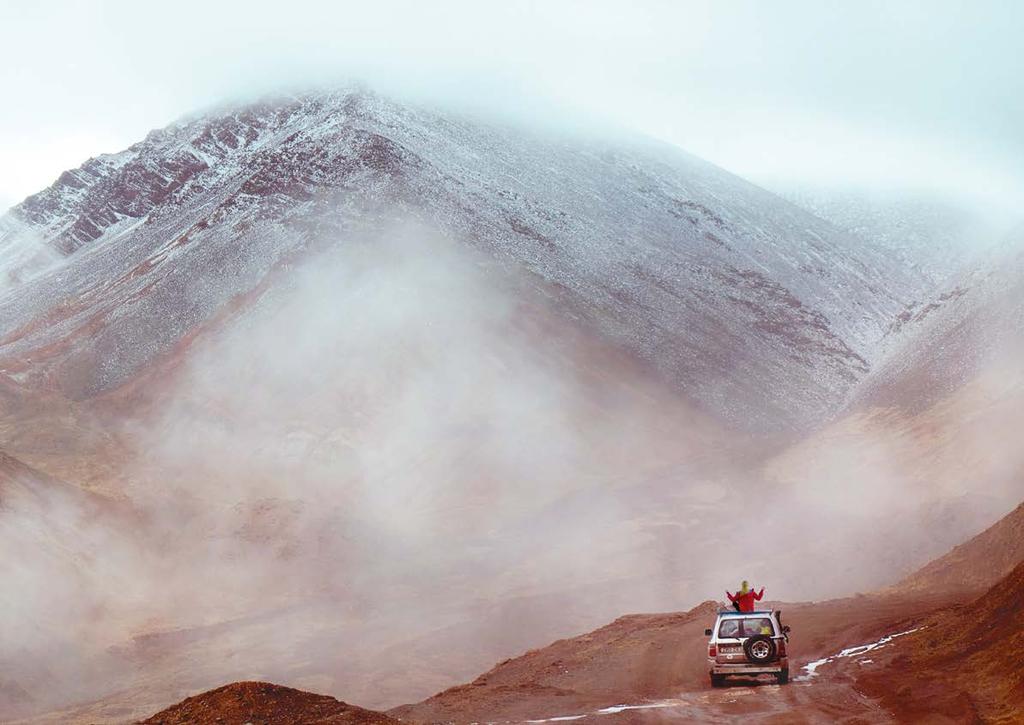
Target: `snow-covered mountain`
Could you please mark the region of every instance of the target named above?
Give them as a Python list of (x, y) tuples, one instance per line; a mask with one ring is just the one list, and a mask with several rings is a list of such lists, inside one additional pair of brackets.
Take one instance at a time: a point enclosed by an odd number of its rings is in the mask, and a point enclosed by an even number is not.
[[(921, 563), (990, 525), (1024, 498), (1024, 453), (1018, 443), (1024, 415), (1024, 279), (1024, 256), (1019, 236), (1011, 238), (979, 268), (955, 278), (951, 287), (898, 319), (871, 372), (854, 388), (840, 415), (778, 455), (767, 469), (777, 491), (792, 494), (797, 501), (826, 502), (843, 516), (852, 511), (880, 530), (896, 519), (902, 523), (884, 538), (885, 547), (872, 558), (879, 565), (896, 549), (909, 563)], [(858, 527), (856, 523), (831, 521), (832, 531), (848, 532)], [(895, 547), (896, 537), (915, 526), (918, 530), (911, 539)]]
[(722, 170), (670, 147), (639, 139), (613, 140), (497, 126), (394, 102), (359, 89), (284, 99), (209, 113), (173, 124), (123, 152), (94, 158), (0, 218), (0, 259), (14, 259), (9, 277), (20, 282), (0, 298), (0, 371), (27, 385), (53, 386), (72, 398), (87, 398), (123, 385), (226, 306), (261, 286), (273, 269), (293, 263), (314, 250), (364, 236), (397, 218), (412, 217), (470, 245), (509, 269), (529, 274), (542, 294), (578, 321), (640, 357), (706, 409), (729, 421), (759, 428), (803, 425), (827, 415), (871, 365), (874, 347), (895, 315), (922, 292), (926, 281), (892, 261), (887, 253)]
[(986, 257), (983, 264), (955, 278), (948, 289), (914, 311), (897, 319), (897, 335), (877, 361), (876, 370), (858, 387), (856, 399), (867, 402), (898, 401), (911, 410), (921, 410), (983, 376), (1000, 377), (996, 385), (1008, 391), (1017, 390), (1023, 385), (1019, 356), (1024, 350), (1024, 242), (1024, 233), (1018, 232)]
[(868, 240), (886, 250), (896, 263), (926, 278), (937, 288), (947, 287), (958, 277), (979, 264), (1005, 233), (1008, 220), (1002, 219), (1004, 215), (972, 208), (963, 202), (923, 193), (873, 191), (793, 186), (778, 189), (782, 196), (857, 237)]

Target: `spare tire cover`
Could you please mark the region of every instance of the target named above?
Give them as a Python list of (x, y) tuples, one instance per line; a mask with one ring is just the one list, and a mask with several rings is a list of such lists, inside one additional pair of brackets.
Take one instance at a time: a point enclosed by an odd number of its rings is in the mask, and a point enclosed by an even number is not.
[(743, 644), (744, 652), (749, 660), (756, 663), (764, 663), (772, 661), (776, 658), (777, 652), (777, 648), (775, 643), (769, 636), (763, 635), (759, 635), (748, 638)]

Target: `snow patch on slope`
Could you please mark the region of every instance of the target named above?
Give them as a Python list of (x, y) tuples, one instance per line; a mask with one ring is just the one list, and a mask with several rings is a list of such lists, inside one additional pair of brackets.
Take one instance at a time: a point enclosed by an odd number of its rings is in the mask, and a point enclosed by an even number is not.
[[(818, 670), (823, 666), (842, 658), (856, 658), (885, 646), (895, 639), (918, 631), (922, 628), (912, 629), (884, 636), (874, 642), (847, 648), (834, 655), (810, 662), (803, 667), (805, 674), (794, 678), (794, 681), (806, 681), (818, 676)], [(861, 659), (860, 664), (866, 664), (873, 661), (869, 659)]]

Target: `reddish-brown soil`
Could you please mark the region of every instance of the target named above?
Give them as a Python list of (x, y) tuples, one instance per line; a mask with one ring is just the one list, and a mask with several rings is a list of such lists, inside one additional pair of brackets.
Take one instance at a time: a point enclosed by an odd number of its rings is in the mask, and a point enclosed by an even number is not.
[[(621, 703), (667, 702), (672, 704), (657, 708), (657, 717), (667, 717), (678, 709), (711, 721), (729, 712), (770, 715), (823, 712), (818, 706), (837, 699), (848, 701), (846, 713), (874, 710), (841, 677), (820, 678), (798, 696), (786, 696), (773, 706), (767, 701), (750, 700), (749, 707), (726, 705), (736, 698), (736, 688), (711, 693), (707, 673), (703, 630), (712, 624), (719, 604), (707, 602), (688, 612), (626, 616), (592, 633), (564, 640), (504, 662), (468, 684), (451, 688), (421, 703), (396, 708), (389, 713), (406, 721), (467, 723), (479, 720), (516, 720), (583, 714)], [(848, 647), (874, 642), (884, 635), (916, 627), (926, 613), (947, 606), (949, 598), (889, 595), (856, 597), (822, 603), (779, 604), (784, 622), (792, 627), (791, 670), (794, 677), (808, 661), (833, 655)], [(652, 712), (625, 711), (630, 718), (655, 717)], [(738, 681), (739, 686), (756, 684)]]
[(424, 721), (490, 719), (519, 719), (584, 711), (628, 698), (659, 697), (681, 686), (694, 686), (700, 681), (706, 656), (702, 648), (691, 646), (701, 640), (703, 630), (714, 617), (718, 605), (712, 602), (705, 602), (689, 612), (625, 616), (591, 633), (555, 642), (548, 646), (502, 662), (470, 683), (448, 689), (419, 704), (396, 708), (390, 713), (405, 720)]
[(881, 700), (902, 719), (913, 721), (927, 717), (945, 716), (959, 722), (1017, 723), (1024, 722), (1024, 606), (1024, 564), (1023, 560), (1012, 572), (975, 601), (937, 612), (926, 620), (921, 629), (886, 650), (879, 667), (864, 672), (857, 682), (864, 691)]
[(247, 723), (254, 725), (303, 725), (307, 724), (386, 725), (398, 722), (384, 714), (349, 705), (334, 698), (262, 682), (242, 682), (232, 684), (189, 698), (143, 721), (144, 725), (240, 725)]
[(930, 590), (943, 591), (981, 591), (1008, 574), (1024, 559), (1024, 502), (1013, 511), (994, 525), (968, 542), (956, 547), (946, 555), (932, 562), (896, 585), (893, 589), (906, 592)]

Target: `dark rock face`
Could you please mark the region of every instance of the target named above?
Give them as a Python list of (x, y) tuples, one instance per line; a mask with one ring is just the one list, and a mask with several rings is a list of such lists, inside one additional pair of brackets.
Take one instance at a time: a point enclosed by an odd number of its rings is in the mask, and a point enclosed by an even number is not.
[(651, 141), (583, 139), (486, 125), (392, 102), (360, 91), (285, 99), (196, 117), (153, 133), (125, 151), (91, 160), (0, 218), (0, 255), (30, 233), (64, 258), (44, 273), (36, 273), (0, 297), (0, 366), (9, 372), (25, 371), (24, 384), (54, 386), (72, 398), (87, 398), (122, 385), (237, 298), (257, 288), (277, 266), (294, 262), (313, 250), (384, 232), (398, 219), (412, 218), (470, 245), (515, 273), (529, 275), (575, 319), (639, 357), (703, 407), (732, 423), (759, 428), (804, 426), (829, 414), (871, 364), (873, 346), (923, 283), (888, 262), (882, 252), (718, 168)]

